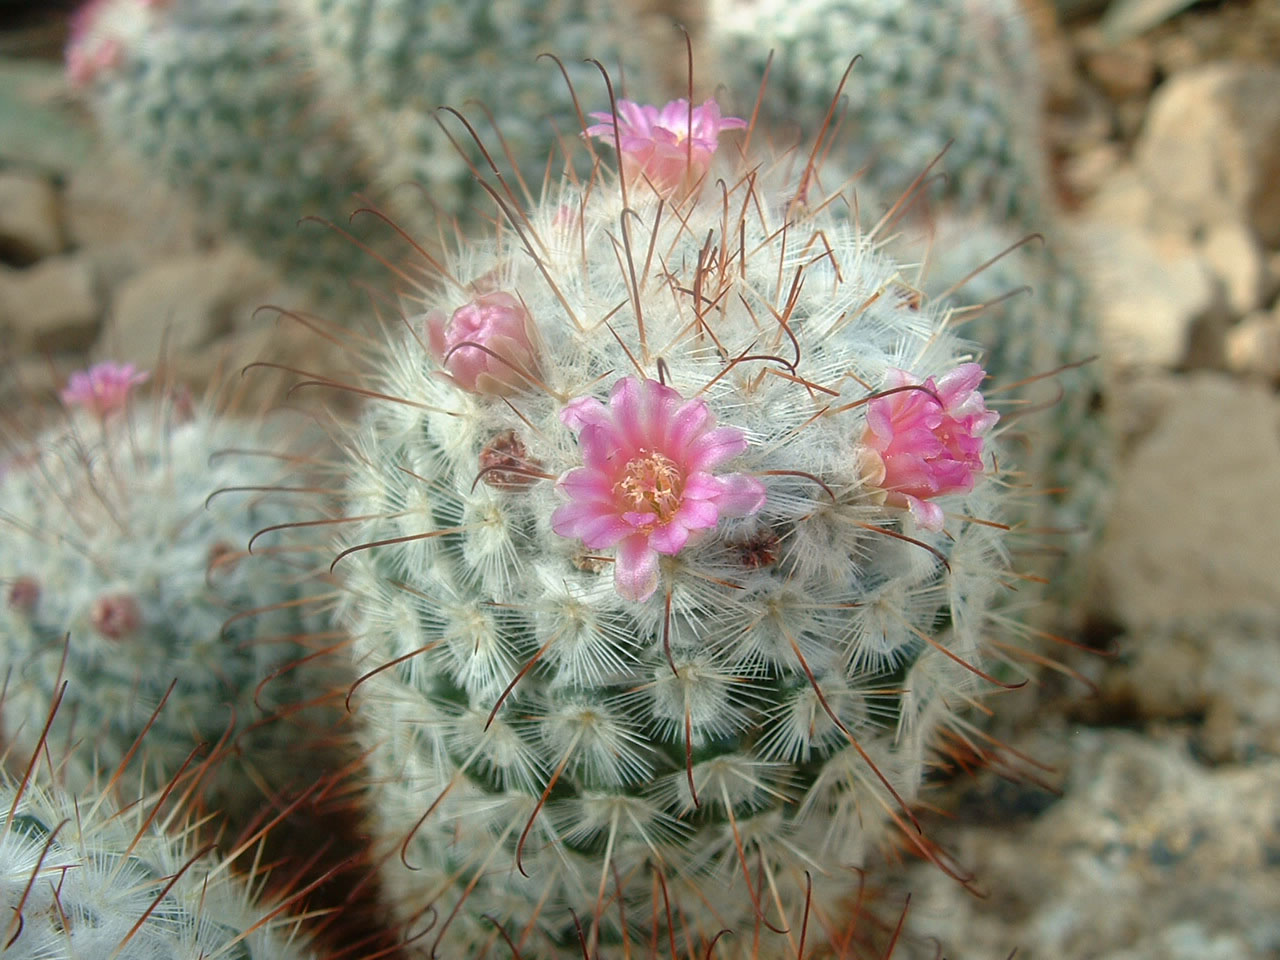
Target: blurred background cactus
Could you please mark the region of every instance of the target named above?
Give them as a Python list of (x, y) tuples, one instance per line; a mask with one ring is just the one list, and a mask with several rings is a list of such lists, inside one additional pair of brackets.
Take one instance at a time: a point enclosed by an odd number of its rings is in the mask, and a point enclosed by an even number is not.
[(296, 464), (282, 432), (248, 416), (219, 415), (216, 405), (168, 389), (133, 397), (148, 374), (105, 363), (75, 376), (63, 393), (66, 419), (35, 436), (8, 435), (0, 485), (0, 580), (7, 594), (0, 606), (0, 653), (7, 679), (2, 705), (4, 734), (17, 750), (33, 750), (48, 704), (64, 682), (69, 685), (48, 739), (78, 767), (60, 775), (69, 790), (93, 782), (93, 769), (110, 770), (123, 763), (150, 724), (127, 775), (151, 789), (167, 780), (203, 747), (232, 753), (237, 760), (219, 765), (207, 798), (213, 810), (235, 805), (243, 816), (255, 797), (315, 771), (296, 756), (295, 747), (319, 736), (323, 702), (335, 682), (332, 665), (314, 658), (326, 645), (311, 576), (319, 556), (308, 556), (305, 546), (284, 557), (272, 547), (248, 557), (249, 540), (261, 529), (300, 519), (299, 511), (272, 489)]

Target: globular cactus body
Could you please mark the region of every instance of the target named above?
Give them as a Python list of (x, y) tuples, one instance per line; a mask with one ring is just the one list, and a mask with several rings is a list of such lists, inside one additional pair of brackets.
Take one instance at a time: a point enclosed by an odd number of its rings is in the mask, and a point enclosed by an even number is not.
[[(646, 59), (643, 32), (652, 28), (632, 11), (629, 3), (594, 0), (513, 0), (486, 3), (446, 0), (288, 0), (304, 29), (315, 69), (330, 100), (345, 105), (383, 184), (395, 187), (418, 183), (434, 207), (451, 215), (467, 216), (487, 206), (468, 166), (468, 158), (489, 173), (464, 126), (438, 112), (443, 105), (462, 111), (492, 146), (491, 154), (510, 179), (512, 172), (480, 107), (491, 110), (496, 127), (534, 192), (540, 190), (548, 160), (557, 149), (557, 133), (572, 142), (580, 130), (572, 92), (595, 99), (603, 84), (599, 69), (582, 61), (591, 56), (631, 86), (648, 89), (659, 66)], [(410, 209), (422, 209), (417, 197), (408, 197)], [(551, 177), (558, 179), (561, 166), (553, 163)], [(558, 57), (563, 72), (544, 53)]]
[[(151, 776), (170, 777), (201, 743), (211, 747), (227, 736), (265, 780), (281, 787), (282, 760), (305, 725), (262, 722), (324, 692), (324, 668), (288, 669), (311, 652), (302, 642), (314, 626), (308, 612), (307, 563), (244, 555), (251, 536), (265, 527), (300, 519), (284, 499), (257, 490), (277, 484), (287, 461), (267, 453), (284, 435), (249, 419), (224, 418), (180, 396), (126, 402), (132, 381), (124, 376), (113, 382), (97, 367), (63, 395), (81, 406), (33, 442), (17, 445), (0, 481), (0, 581), (8, 595), (0, 603), (0, 667), (8, 678), (3, 703), (4, 731), (11, 742), (28, 751), (39, 735), (46, 707), (64, 681), (68, 689), (48, 739), (60, 748), (78, 742), (66, 783), (73, 788), (89, 780), (89, 766), (112, 769), (124, 759), (173, 685), (138, 756)], [(221, 488), (255, 488), (246, 507), (243, 494), (208, 497)], [(248, 449), (261, 455), (226, 455)]]
[(492, 241), (469, 244), (419, 316), (377, 356), (362, 387), (397, 401), (373, 403), (350, 438), (348, 515), (357, 518), (340, 558), (358, 672), (351, 700), (367, 730), (376, 834), (387, 858), (384, 879), (423, 955), (500, 955), (505, 936), (522, 957), (796, 956), (806, 923), (811, 944), (841, 926), (837, 905), (872, 855), (899, 833), (926, 855), (939, 856), (907, 821), (936, 733), (981, 686), (994, 603), (1009, 573), (1008, 486), (981, 475), (1007, 463), (978, 389), (983, 374), (937, 310), (916, 298), (902, 270), (847, 218), (790, 203), (796, 187), (768, 169), (714, 168), (699, 182), (659, 176), (635, 155), (624, 204), (616, 178), (563, 189)]

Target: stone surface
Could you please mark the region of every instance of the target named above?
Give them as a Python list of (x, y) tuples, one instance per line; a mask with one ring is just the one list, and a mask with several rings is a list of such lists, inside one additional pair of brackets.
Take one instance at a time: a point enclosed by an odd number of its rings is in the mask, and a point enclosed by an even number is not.
[(14, 346), (34, 353), (83, 349), (92, 343), (98, 329), (101, 312), (94, 273), (88, 259), (76, 254), (48, 258), (30, 267), (18, 270), (0, 267), (0, 330), (7, 330)]
[(201, 361), (196, 351), (231, 331), (238, 321), (267, 299), (274, 283), (271, 276), (258, 262), (238, 248), (227, 246), (206, 254), (195, 254), (159, 261), (133, 275), (118, 288), (96, 352), (102, 356), (147, 367), (156, 365), (163, 349), (166, 357)]
[(1214, 278), (1198, 251), (1176, 235), (1156, 238), (1135, 227), (1087, 220), (1075, 225), (1075, 239), (1098, 309), (1103, 349), (1112, 366), (1176, 366), (1188, 362), (1190, 351), (1226, 317), (1221, 317)]
[[(1093, 598), (1100, 610), (1138, 633), (1150, 625), (1172, 625), (1193, 618), (1251, 614), (1273, 615), (1280, 603), (1280, 565), (1275, 562), (1276, 536), (1280, 523), (1280, 403), (1264, 385), (1241, 383), (1221, 374), (1200, 373), (1182, 379), (1156, 423), (1137, 442), (1116, 477), (1112, 512), (1099, 553), (1100, 585)], [(1117, 386), (1115, 402), (1120, 407), (1127, 403), (1123, 383)]]
[(61, 252), (65, 246), (59, 218), (59, 206), (57, 193), (52, 184), (43, 177), (4, 171), (0, 176), (0, 260), (23, 265)]
[(102, 278), (110, 285), (116, 284), (144, 265), (177, 255), (197, 252), (201, 245), (198, 214), (182, 199), (166, 188), (153, 182), (149, 184), (134, 166), (100, 149), (70, 177), (64, 195), (66, 228), (69, 240), (92, 258)]
[(1120, 47), (1107, 47), (1088, 54), (1085, 59), (1085, 66), (1090, 76), (1109, 97), (1117, 100), (1140, 96), (1148, 92), (1155, 81), (1155, 67), (1154, 54), (1149, 45), (1137, 39)]
[(1258, 376), (1272, 380), (1280, 380), (1280, 316), (1270, 313), (1258, 312), (1247, 317), (1227, 332), (1225, 344), (1225, 353), (1228, 369), (1235, 373)]
[(1209, 229), (1200, 248), (1206, 262), (1222, 285), (1228, 306), (1236, 315), (1244, 315), (1261, 305), (1266, 278), (1266, 264), (1262, 249), (1249, 229), (1240, 223), (1214, 225)]
[(1135, 148), (1135, 159), (1163, 205), (1182, 214), (1194, 228), (1203, 228), (1222, 223), (1246, 222), (1266, 244), (1280, 243), (1280, 99), (1275, 92), (1280, 86), (1280, 68), (1248, 64), (1218, 63), (1198, 67), (1173, 77), (1156, 90), (1144, 128)]
[(1031, 823), (941, 827), (941, 840), (953, 846), (961, 862), (977, 872), (977, 884), (988, 896), (976, 898), (932, 866), (914, 869), (909, 880), (913, 895), (905, 957), (935, 957), (937, 947), (918, 938), (937, 937), (948, 960), (989, 960), (1006, 957), (1016, 947), (1018, 960), (1265, 960), (1280, 952), (1280, 760), (1270, 758), (1246, 767), (1208, 768), (1197, 763), (1179, 736), (1154, 740), (1127, 731), (1079, 729), (1071, 737), (1064, 797)]

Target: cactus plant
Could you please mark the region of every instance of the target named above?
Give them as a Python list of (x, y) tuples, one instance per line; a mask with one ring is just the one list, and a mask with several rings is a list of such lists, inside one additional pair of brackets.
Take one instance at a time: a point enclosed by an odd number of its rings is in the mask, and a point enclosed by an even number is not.
[(720, 131), (737, 125), (709, 103), (646, 109), (624, 102), (592, 132), (623, 150), (622, 173), (567, 185), (492, 237), (467, 243), (373, 357), (359, 389), (377, 397), (349, 436), (346, 532), (334, 564), (349, 585), (341, 617), (351, 628), (359, 679), (350, 699), (366, 730), (376, 833), (385, 859), (383, 879), (419, 956), (481, 956), (512, 949), (519, 957), (796, 956), (841, 925), (836, 912), (862, 867), (894, 836), (943, 863), (909, 815), (938, 728), (964, 729), (958, 710), (990, 681), (988, 635), (1003, 623), (992, 607), (1009, 577), (1012, 534), (1000, 523), (1021, 492), (998, 475), (1010, 469), (973, 353), (873, 237), (836, 212), (838, 202), (797, 202), (790, 157), (728, 165), (714, 156)]
[(373, 260), (353, 257), (351, 243), (333, 231), (298, 221), (308, 215), (346, 222), (355, 194), (368, 188), (372, 178), (362, 148), (351, 140), (344, 116), (318, 100), (293, 26), (277, 0), (93, 0), (76, 16), (67, 53), (68, 79), (85, 96), (108, 142), (141, 162), (148, 174), (192, 195), (213, 225), (230, 231), (314, 295), (348, 304), (365, 298), (357, 282), (381, 283), (384, 275)]
[[(121, 784), (72, 792), (48, 777), (46, 764), (34, 760), (17, 776), (0, 769), (0, 904), (4, 909), (4, 956), (16, 960), (232, 960), (309, 960), (316, 956), (288, 911), (289, 902), (260, 903), (262, 878), (245, 880), (232, 872), (235, 856), (221, 857), (211, 846), (199, 847), (184, 830), (177, 811), (163, 809), (166, 796), (145, 796), (120, 805), (114, 792)], [(252, 853), (252, 842), (236, 853)]]
[[(21, 749), (32, 749), (47, 704), (63, 680), (70, 686), (48, 738), (60, 749), (79, 742), (65, 781), (72, 790), (92, 780), (91, 766), (110, 769), (121, 763), (150, 722), (144, 751), (148, 783), (171, 776), (201, 742), (214, 746), (227, 736), (246, 764), (228, 770), (257, 770), (258, 782), (282, 787), (290, 741), (306, 729), (308, 701), (325, 697), (329, 666), (318, 662), (291, 669), (322, 645), (305, 643), (314, 625), (306, 556), (245, 557), (250, 538), (264, 527), (298, 520), (300, 514), (281, 497), (257, 492), (246, 508), (242, 496), (207, 497), (221, 488), (261, 488), (274, 486), (290, 461), (286, 456), (262, 454), (281, 445), (282, 433), (249, 419), (221, 418), (210, 407), (171, 390), (138, 400), (131, 393), (147, 375), (106, 363), (73, 377), (63, 395), (67, 418), (32, 440), (12, 440), (12, 457), (0, 479), (0, 582), (7, 593), (0, 605), (0, 671), (8, 678), (2, 708), (5, 733)], [(244, 802), (253, 791), (224, 784), (216, 799), (225, 806)], [(232, 448), (264, 451), (258, 455), (227, 456)], [(267, 723), (265, 718), (288, 713), (294, 722)]]
[[(861, 211), (876, 218), (929, 170), (941, 177), (915, 196), (896, 215), (899, 234), (889, 248), (902, 260), (924, 261), (919, 284), (935, 301), (945, 294), (961, 334), (984, 345), (986, 368), (997, 380), (1009, 383), (1050, 376), (1027, 403), (1050, 409), (1022, 423), (1034, 437), (1030, 456), (1019, 458), (1031, 478), (1054, 493), (1035, 500), (1035, 512), (1020, 518), (1030, 526), (1060, 530), (1058, 541), (1078, 562), (1050, 568), (1062, 596), (1080, 584), (1078, 561), (1102, 514), (1111, 443), (1104, 421), (1092, 407), (1102, 387), (1096, 327), (1087, 293), (1056, 219), (1040, 125), (1040, 80), (1036, 44), (1021, 4), (1013, 0), (833, 0), (713, 2), (705, 38), (706, 56), (717, 64), (726, 85), (741, 97), (754, 95), (773, 56), (762, 116), (775, 127), (799, 124), (809, 132), (820, 125), (838, 88), (840, 140), (824, 152), (827, 183), (852, 175)], [(842, 86), (840, 81), (854, 56), (860, 57)], [(970, 277), (975, 268), (995, 257), (1002, 258)]]
[[(431, 206), (450, 215), (473, 215), (484, 207), (468, 163), (489, 171), (464, 126), (437, 113), (443, 105), (462, 111), (491, 144), (493, 131), (483, 113), (488, 109), (509, 153), (495, 147), (490, 152), (516, 190), (513, 172), (522, 173), (536, 194), (561, 136), (571, 143), (580, 130), (573, 91), (595, 97), (602, 88), (600, 72), (582, 59), (593, 56), (628, 85), (650, 90), (659, 66), (642, 55), (650, 47), (643, 37), (655, 28), (628, 3), (596, 0), (511, 0), (495, 3), (442, 0), (287, 0), (303, 27), (315, 70), (332, 102), (345, 105), (383, 183), (396, 187), (409, 183), (421, 184)], [(558, 56), (565, 73), (540, 54)], [(507, 166), (507, 156), (519, 158), (518, 172)], [(407, 216), (424, 206), (415, 195)], [(558, 180), (560, 167), (552, 165), (551, 176)]]

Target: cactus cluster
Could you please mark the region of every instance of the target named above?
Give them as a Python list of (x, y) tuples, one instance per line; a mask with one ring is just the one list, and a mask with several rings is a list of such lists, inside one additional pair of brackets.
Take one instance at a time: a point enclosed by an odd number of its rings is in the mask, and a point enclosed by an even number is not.
[[(358, 725), (378, 872), (412, 956), (800, 958), (844, 927), (843, 901), (881, 849), (899, 843), (959, 874), (910, 813), (942, 739), (985, 750), (963, 711), (984, 692), (1028, 675), (1006, 598), (1033, 579), (1012, 558), (1046, 526), (1091, 520), (1094, 436), (1082, 427), (1092, 373), (1069, 370), (1053, 416), (1025, 417), (1044, 394), (1022, 383), (1088, 356), (1091, 325), (1058, 252), (1027, 243), (970, 279), (965, 276), (1048, 218), (1024, 45), (1012, 1), (713, 3), (706, 39), (733, 103), (745, 107), (772, 46), (775, 71), (756, 126), (722, 114), (716, 100), (644, 106), (622, 94), (658, 84), (631, 4), (573, 0), (445, 3), (426, 0), (95, 0), (77, 28), (70, 63), (105, 126), (275, 259), (345, 283), (385, 253), (366, 258), (334, 232), (295, 233), (298, 214), (344, 210), (367, 179), (422, 182), (391, 210), (415, 229), (428, 208), (469, 221), (454, 241), (392, 242), (404, 316), (372, 336), (347, 334), (359, 372), (307, 378), (368, 400), (335, 465), (342, 484), (296, 482), (280, 435), (160, 395), (135, 403), (131, 369), (71, 384), (67, 424), (19, 450), (0, 480), (0, 631), (10, 678), (3, 702), (6, 735), (28, 748), (61, 681), (70, 684), (48, 742), (79, 743), (99, 767), (117, 765), (155, 714), (145, 749), (167, 778), (197, 744), (232, 732), (248, 763), (288, 771), (290, 726), (254, 722), (324, 695), (286, 680), (315, 647), (302, 646), (317, 531), (339, 531), (330, 569), (345, 585), (328, 625), (349, 633), (354, 683), (340, 682)], [(908, 262), (902, 218), (867, 227), (951, 139), (948, 186), (926, 263)], [(818, 176), (779, 131), (796, 120), (812, 134), (854, 53), (866, 63), (842, 89), (865, 157), (826, 155)], [(458, 118), (436, 114), (447, 103), (475, 120), (491, 108), (497, 133), (476, 122), (494, 170)], [(581, 139), (592, 165), (560, 177), (559, 153)], [(611, 105), (589, 54), (626, 73)], [(305, 515), (271, 492), (284, 488), (323, 498)], [(272, 552), (269, 575), (243, 555), (252, 539)], [(37, 816), (28, 835), (53, 850), (48, 820)], [(1056, 508), (1044, 486), (1070, 488)], [(540, 52), (560, 54), (567, 80)]]
[[(468, 243), (370, 365), (359, 387), (378, 395), (349, 437), (348, 516), (338, 560), (359, 680), (351, 701), (366, 730), (376, 832), (386, 861), (383, 880), (425, 955), (473, 956), (508, 939), (522, 956), (745, 956), (766, 937), (765, 955), (795, 955), (802, 925), (816, 938), (840, 925), (835, 907), (872, 855), (896, 835), (937, 857), (908, 820), (935, 733), (985, 681), (994, 601), (1010, 574), (1006, 506), (1020, 494), (996, 475), (1008, 469), (970, 345), (949, 333), (946, 314), (918, 298), (900, 268), (831, 201), (798, 206), (790, 159), (706, 168), (723, 122), (714, 105), (670, 104), (647, 130), (638, 106), (622, 103), (617, 124), (625, 174), (566, 186), (491, 238)], [(673, 129), (692, 176), (670, 177), (672, 156), (656, 149)]]
[(144, 796), (121, 805), (112, 789), (90, 785), (73, 792), (48, 776), (43, 760), (29, 764), (24, 775), (13, 776), (0, 767), (0, 906), (3, 910), (3, 954), (7, 960), (311, 960), (317, 956), (288, 910), (289, 903), (261, 903), (261, 880), (246, 880), (233, 872), (234, 856), (224, 858), (177, 827), (178, 813), (163, 809), (164, 796)]
[[(35, 438), (14, 438), (0, 483), (0, 641), (0, 659), (7, 681), (1, 708), (6, 738), (23, 750), (33, 749), (47, 706), (63, 682), (69, 685), (48, 740), (62, 751), (77, 743), (65, 781), (73, 789), (92, 780), (92, 767), (111, 769), (121, 763), (150, 722), (150, 730), (136, 760), (151, 786), (173, 775), (201, 744), (235, 749), (263, 782), (281, 786), (282, 761), (305, 726), (303, 706), (326, 693), (327, 669), (303, 661), (312, 651), (305, 641), (317, 626), (306, 554), (246, 557), (249, 539), (266, 527), (300, 519), (284, 497), (260, 490), (276, 485), (293, 463), (281, 450), (283, 433), (251, 420), (216, 415), (209, 405), (169, 390), (131, 398), (141, 374), (106, 364), (74, 378), (63, 396), (70, 408), (64, 420)], [(242, 784), (225, 783), (217, 800), (231, 803), (228, 792), (246, 793)], [(289, 714), (289, 722), (266, 722), (276, 714)]]

